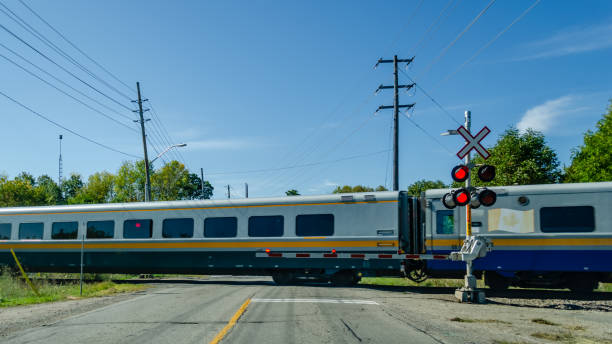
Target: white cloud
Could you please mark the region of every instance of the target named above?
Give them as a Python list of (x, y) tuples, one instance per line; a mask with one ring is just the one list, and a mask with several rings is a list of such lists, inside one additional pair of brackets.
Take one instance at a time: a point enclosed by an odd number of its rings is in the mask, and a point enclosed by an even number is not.
[(575, 28), (557, 34), (549, 38), (527, 44), (522, 50), (532, 51), (529, 55), (516, 59), (520, 61), (562, 56), (592, 51), (606, 49), (612, 47), (612, 24), (608, 24), (585, 27)]
[(518, 129), (523, 132), (530, 128), (546, 133), (548, 131), (558, 122), (559, 118), (568, 113), (576, 110), (570, 107), (575, 100), (575, 96), (567, 95), (557, 99), (551, 100), (527, 110), (517, 125)]
[(191, 141), (187, 142), (187, 147), (192, 150), (235, 150), (240, 149), (251, 148), (260, 144), (244, 139), (211, 139), (209, 140)]

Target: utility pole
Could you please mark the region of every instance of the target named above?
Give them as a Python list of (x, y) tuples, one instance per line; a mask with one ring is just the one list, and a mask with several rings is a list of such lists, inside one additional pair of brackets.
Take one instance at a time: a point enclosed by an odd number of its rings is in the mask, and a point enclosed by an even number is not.
[(201, 194), (203, 198), (204, 196), (204, 179), (203, 168), (201, 168)]
[(393, 165), (394, 163), (393, 172), (393, 190), (398, 192), (399, 188), (399, 145), (399, 109), (404, 108), (411, 109), (415, 104), (401, 105), (399, 103), (399, 88), (404, 88), (408, 90), (416, 84), (398, 85), (398, 63), (405, 63), (410, 64), (414, 59), (414, 57), (407, 59), (398, 59), (396, 54), (392, 60), (385, 60), (381, 58), (379, 59), (374, 68), (375, 68), (382, 63), (393, 63), (394, 67), (394, 86), (384, 86), (381, 84), (376, 91), (376, 93), (382, 89), (387, 89), (394, 88), (394, 102), (393, 106), (379, 106), (376, 112), (383, 109), (394, 109), (394, 130), (393, 128), (394, 136), (394, 141), (393, 150), (394, 156)]
[(62, 182), (63, 178), (62, 173), (63, 175), (63, 169), (62, 150), (62, 143), (63, 135), (59, 135), (59, 160), (58, 179), (58, 184), (61, 191)]
[(230, 199), (231, 197), (230, 190), (230, 186), (228, 183), (227, 188), (227, 198)]
[[(140, 109), (133, 112), (139, 112), (140, 119), (133, 122), (140, 122), (141, 128), (142, 137), (144, 153), (145, 171), (146, 176), (145, 187), (145, 202), (149, 202), (151, 199), (151, 194), (150, 175), (148, 155), (145, 129), (145, 119), (142, 114), (150, 109), (143, 110), (142, 104), (143, 100), (141, 97), (141, 94), (139, 82), (137, 82), (137, 88), (138, 98), (137, 102)], [(144, 99), (145, 102), (148, 99)], [(148, 118), (146, 121), (150, 121)]]
[(245, 183), (245, 198), (248, 198), (248, 183)]

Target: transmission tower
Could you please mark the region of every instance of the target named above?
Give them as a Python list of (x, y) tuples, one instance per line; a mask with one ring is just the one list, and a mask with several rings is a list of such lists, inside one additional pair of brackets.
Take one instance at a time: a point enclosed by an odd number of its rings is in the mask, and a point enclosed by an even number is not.
[(63, 135), (59, 135), (59, 160), (58, 179), (58, 185), (60, 186), (60, 190), (61, 188), (63, 177), (63, 170), (62, 151), (62, 143)]

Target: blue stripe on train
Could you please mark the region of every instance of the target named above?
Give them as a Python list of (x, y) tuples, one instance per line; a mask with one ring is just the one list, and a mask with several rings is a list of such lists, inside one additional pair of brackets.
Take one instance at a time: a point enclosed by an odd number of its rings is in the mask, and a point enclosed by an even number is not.
[[(551, 271), (584, 272), (588, 271), (595, 272), (612, 272), (612, 250), (513, 250), (495, 250), (486, 254), (486, 257), (474, 260), (474, 271), (496, 270), (501, 271)], [(433, 270), (447, 271), (452, 270), (465, 270), (465, 263), (460, 262), (432, 260), (427, 262), (428, 269)], [(440, 251), (436, 250), (427, 253), (442, 254), (447, 254), (451, 251)]]

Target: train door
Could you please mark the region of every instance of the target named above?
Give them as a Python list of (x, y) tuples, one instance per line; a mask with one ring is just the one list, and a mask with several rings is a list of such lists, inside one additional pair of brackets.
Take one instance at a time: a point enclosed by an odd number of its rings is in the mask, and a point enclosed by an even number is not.
[(456, 208), (452, 210), (445, 208), (439, 200), (431, 200), (430, 223), (430, 236), (428, 236), (428, 247), (435, 251), (443, 251), (456, 250), (461, 247), (463, 239), (461, 235), (460, 217), (460, 208)]

